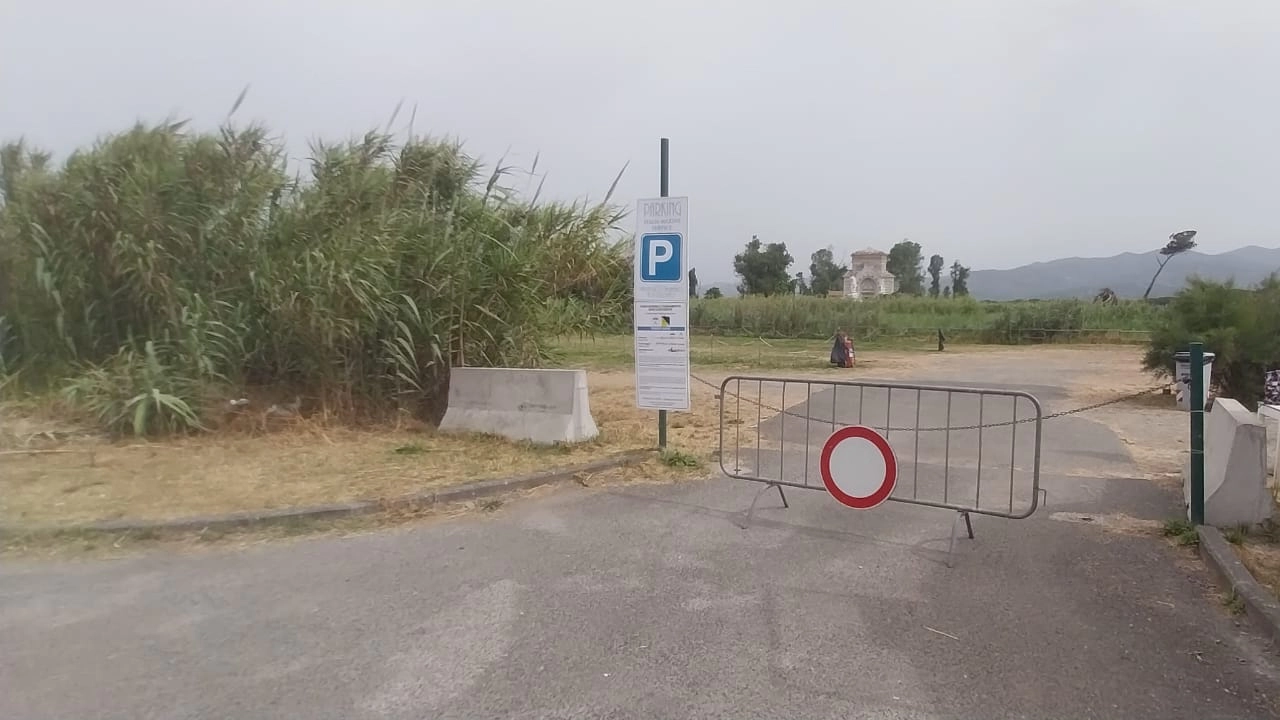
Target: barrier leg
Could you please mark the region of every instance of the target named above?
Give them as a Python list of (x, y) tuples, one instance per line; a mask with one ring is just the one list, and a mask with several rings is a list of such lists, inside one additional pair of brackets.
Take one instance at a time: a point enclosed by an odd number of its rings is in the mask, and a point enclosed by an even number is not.
[(767, 483), (754, 494), (753, 499), (748, 509), (743, 523), (738, 526), (746, 530), (752, 518), (755, 506), (756, 506), (761, 495), (771, 488), (776, 488), (782, 500), (784, 508), (790, 508), (786, 499), (781, 486), (773, 483)]
[(968, 512), (962, 511), (958, 511), (956, 516), (953, 521), (946, 561), (946, 566), (949, 568), (953, 567), (952, 558), (960, 519), (963, 518), (966, 526), (967, 534), (969, 539), (974, 539), (974, 534), (970, 516)]

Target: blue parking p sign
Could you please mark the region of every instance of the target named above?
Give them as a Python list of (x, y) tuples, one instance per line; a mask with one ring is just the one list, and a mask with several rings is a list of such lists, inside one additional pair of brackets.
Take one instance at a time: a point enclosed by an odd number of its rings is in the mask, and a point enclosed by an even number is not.
[(655, 233), (643, 235), (641, 239), (641, 280), (648, 282), (680, 282), (684, 276), (681, 265), (682, 253), (682, 235), (678, 233)]
[(636, 229), (632, 246), (634, 254), (632, 264), (634, 301), (642, 303), (673, 303), (688, 302), (690, 290), (687, 276), (689, 262), (687, 256), (689, 252), (688, 197), (663, 197), (637, 200)]

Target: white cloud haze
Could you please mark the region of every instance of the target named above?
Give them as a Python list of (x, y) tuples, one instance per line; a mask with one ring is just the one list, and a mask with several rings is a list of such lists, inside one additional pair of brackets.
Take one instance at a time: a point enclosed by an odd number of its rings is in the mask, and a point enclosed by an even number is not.
[(1274, 130), (1280, 105), (1280, 2), (1257, 1), (1129, 0), (942, 0), (676, 2), (667, 0), (310, 1), (0, 0), (0, 139), (26, 138), (62, 155), (106, 132), (175, 115), (212, 129), (246, 84), (252, 89), (236, 120), (260, 120), (287, 137), (300, 155), (310, 137), (338, 139), (382, 125), (402, 99), (401, 127), (415, 104), (417, 130), (462, 138), (474, 155), (528, 164), (540, 152), (547, 190), (558, 197), (601, 196), (623, 163), (631, 163), (618, 195), (624, 201), (657, 194), (658, 137), (672, 140), (672, 193), (691, 196), (691, 258), (704, 282), (731, 278), (731, 258), (751, 236), (786, 242), (804, 271), (811, 251), (831, 244), (842, 254), (868, 245), (884, 248), (905, 237), (976, 268), (1005, 267), (1067, 255), (1101, 255), (1157, 248), (1175, 229), (1198, 228), (1203, 251), (1218, 252), (1248, 244), (1279, 245), (1275, 210), (1280, 152)]

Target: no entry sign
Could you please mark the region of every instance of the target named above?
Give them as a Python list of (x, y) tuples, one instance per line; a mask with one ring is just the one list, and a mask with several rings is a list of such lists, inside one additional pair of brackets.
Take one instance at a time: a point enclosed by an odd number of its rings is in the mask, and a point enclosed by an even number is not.
[(877, 506), (889, 498), (895, 488), (898, 472), (896, 457), (887, 440), (873, 429), (863, 426), (850, 426), (839, 429), (828, 438), (822, 449), (820, 460), (820, 472), (826, 489), (840, 503), (856, 509), (869, 509)]

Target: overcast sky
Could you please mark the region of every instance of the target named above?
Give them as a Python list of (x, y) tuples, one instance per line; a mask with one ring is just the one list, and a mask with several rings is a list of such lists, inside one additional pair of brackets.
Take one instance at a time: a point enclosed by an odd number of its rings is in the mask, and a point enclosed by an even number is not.
[(1159, 247), (1176, 229), (1199, 228), (1202, 249), (1212, 253), (1250, 244), (1280, 246), (1280, 3), (1275, 0), (825, 0), (724, 0), (362, 0), (0, 0), (0, 138), (25, 137), (60, 154), (135, 121), (179, 116), (213, 128), (245, 85), (252, 88), (236, 119), (265, 121), (301, 152), (310, 137), (342, 138), (384, 124), (399, 101), (417, 108), (416, 129), (463, 138), (473, 154), (528, 164), (538, 152), (549, 190), (560, 198), (601, 197), (622, 165), (630, 164), (618, 191), (626, 202), (658, 194), (658, 138), (672, 140), (671, 192), (691, 197), (691, 259), (704, 282), (731, 279), (733, 255), (751, 235), (787, 243), (805, 273), (811, 251), (830, 245), (843, 255), (866, 246), (885, 249), (903, 237), (976, 268), (1006, 267), (1068, 255), (1104, 255)]

